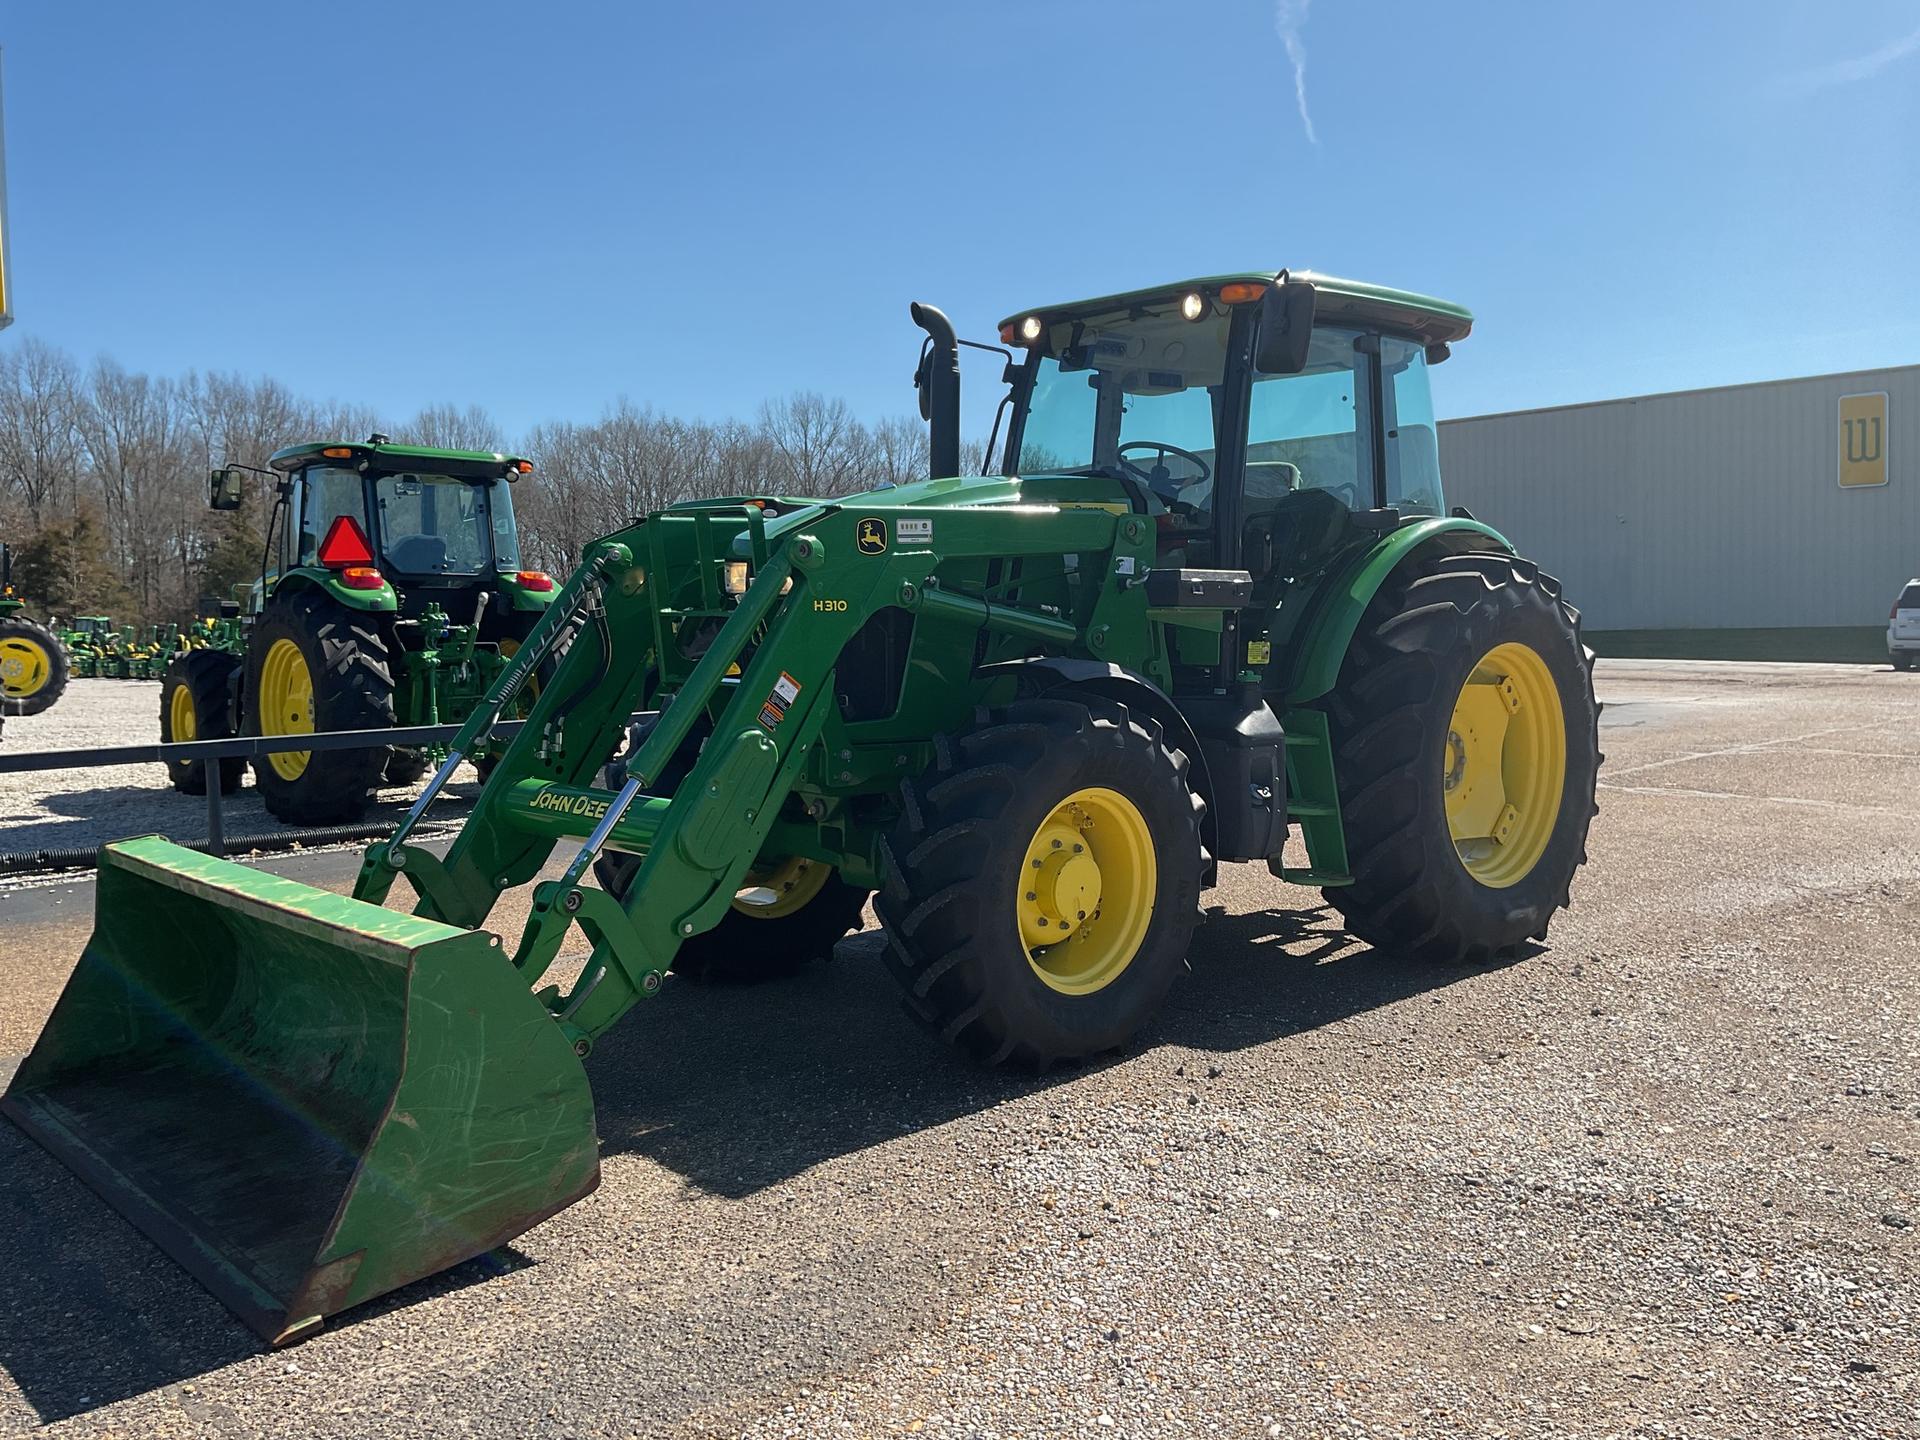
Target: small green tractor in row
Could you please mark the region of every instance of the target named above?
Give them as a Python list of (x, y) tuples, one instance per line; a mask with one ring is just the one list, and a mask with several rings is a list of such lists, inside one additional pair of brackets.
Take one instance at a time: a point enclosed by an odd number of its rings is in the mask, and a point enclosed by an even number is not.
[(8, 547), (0, 543), (0, 716), (37, 714), (51, 707), (62, 695), (69, 677), (68, 655), (53, 630), (25, 614), (24, 603), (15, 592), (12, 575), (12, 554)]
[[(873, 895), (891, 971), (914, 1018), (979, 1062), (1038, 1068), (1111, 1050), (1140, 1032), (1185, 969), (1205, 890), (1228, 862), (1260, 863), (1275, 881), (1320, 888), (1356, 938), (1417, 964), (1480, 963), (1544, 939), (1584, 858), (1600, 758), (1590, 655), (1561, 587), (1487, 525), (1444, 505), (1427, 376), (1472, 326), (1459, 306), (1376, 285), (1269, 269), (1018, 311), (1000, 331), (1009, 352), (1002, 462), (961, 473), (958, 338), (940, 311), (917, 305), (932, 479), (839, 499), (763, 494), (670, 506), (597, 540), (494, 681), (403, 823), (368, 850), (350, 899), (147, 837), (103, 849), (93, 938), (1, 1107), (276, 1344), (313, 1333), (325, 1317), (500, 1244), (591, 1191), (601, 1171), (585, 1058), (601, 1035), (677, 973), (778, 972), (828, 952)], [(322, 554), (340, 513), (380, 515), (364, 548), (401, 560), (376, 479), (452, 463), (375, 447), (289, 453), (301, 539), (250, 640), (245, 713), (280, 727), (307, 725), (315, 698), (357, 694), (355, 719), (383, 719), (404, 682), (383, 610), (355, 608)], [(545, 665), (554, 666), (445, 854), (412, 840), (433, 797)], [(517, 939), (485, 928), (502, 890), (533, 885)], [(316, 466), (349, 492), (324, 504)], [(396, 883), (412, 892), (410, 915), (386, 905)]]
[[(364, 443), (311, 443), (282, 449), (268, 459), (275, 497), (265, 565), (238, 622), (224, 620), (203, 639), (192, 629), (166, 669), (159, 707), (163, 742), (459, 723), (471, 713), (538, 623), (556, 587), (547, 574), (521, 569), (511, 487), (532, 465), (508, 455), (396, 445), (377, 433)], [(358, 820), (379, 785), (413, 783), (426, 771), (432, 758), (418, 749), (281, 751), (255, 762), (255, 781), (270, 812), (291, 824), (320, 825)], [(239, 508), (249, 467), (234, 465), (211, 472), (210, 502), (215, 509)], [(204, 794), (207, 781), (204, 762), (169, 762), (170, 779), (183, 793)], [(223, 794), (239, 786), (245, 762), (215, 761)], [(473, 757), (483, 769), (491, 760), (484, 750)]]

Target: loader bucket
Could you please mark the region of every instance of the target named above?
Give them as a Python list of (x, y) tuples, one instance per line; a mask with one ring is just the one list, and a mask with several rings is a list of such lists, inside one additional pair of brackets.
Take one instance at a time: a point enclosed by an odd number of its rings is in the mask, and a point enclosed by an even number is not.
[(282, 1344), (315, 1331), (324, 1317), (489, 1250), (584, 1196), (600, 1178), (592, 1101), (583, 1069), (545, 1008), (528, 991), (491, 936), (387, 910), (146, 837), (110, 845), (101, 853), (95, 930), (37, 1043), (0, 1102), (0, 1108), (183, 1266), (269, 1343)]

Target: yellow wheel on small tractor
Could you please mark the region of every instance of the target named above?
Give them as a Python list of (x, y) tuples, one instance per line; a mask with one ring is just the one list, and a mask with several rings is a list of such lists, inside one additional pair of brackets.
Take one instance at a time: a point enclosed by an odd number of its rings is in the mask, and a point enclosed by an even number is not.
[(69, 675), (66, 651), (50, 629), (17, 613), (0, 617), (0, 715), (30, 716), (48, 709), (64, 691)]
[(936, 771), (903, 787), (903, 816), (886, 847), (889, 872), (876, 906), (889, 932), (888, 962), (915, 1017), (983, 1062), (1041, 1069), (1057, 1061), (1084, 1058), (1121, 1045), (1146, 1023), (1181, 968), (1199, 912), (1202, 802), (1187, 783), (1187, 756), (1167, 744), (1157, 725), (1113, 700), (1061, 689), (993, 711), (979, 728), (939, 744)]
[[(171, 660), (163, 678), (160, 705), (160, 728), (162, 743), (225, 739), (234, 736), (234, 697), (240, 660), (222, 651), (200, 648), (179, 653)], [(173, 787), (185, 794), (204, 795), (206, 786), (205, 761), (169, 761), (166, 768)], [(234, 792), (245, 773), (245, 761), (237, 758), (217, 761), (222, 794)]]
[[(353, 611), (317, 589), (276, 594), (251, 628), (241, 707), (247, 733), (270, 737), (294, 737), (339, 731), (391, 728), (396, 721), (390, 651), (380, 616)], [(364, 750), (298, 750), (273, 753), (254, 762), (256, 784), (269, 811), (286, 823), (311, 826), (349, 823), (364, 816), (372, 790), (382, 782), (391, 752), (378, 747)]]
[[(298, 644), (290, 638), (278, 638), (270, 644), (261, 671), (258, 718), (260, 733), (269, 737), (314, 734), (314, 689), (311, 671)], [(266, 757), (273, 771), (284, 780), (297, 781), (305, 771), (312, 754), (307, 751), (278, 751)]]
[(1567, 905), (1594, 812), (1599, 755), (1591, 653), (1581, 643), (1577, 613), (1561, 599), (1558, 584), (1525, 560), (1501, 552), (1418, 557), (1389, 579), (1362, 619), (1334, 692), (1326, 699), (1353, 883), (1325, 891), (1355, 935), (1379, 948), (1437, 961), (1484, 961), (1545, 937), (1553, 914)]

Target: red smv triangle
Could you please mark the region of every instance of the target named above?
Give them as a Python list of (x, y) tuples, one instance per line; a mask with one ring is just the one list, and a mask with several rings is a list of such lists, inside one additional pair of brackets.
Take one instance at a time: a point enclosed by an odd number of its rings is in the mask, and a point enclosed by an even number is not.
[(374, 561), (368, 539), (359, 525), (350, 515), (340, 515), (332, 521), (318, 549), (318, 559), (324, 567), (337, 569), (358, 565), (369, 565)]

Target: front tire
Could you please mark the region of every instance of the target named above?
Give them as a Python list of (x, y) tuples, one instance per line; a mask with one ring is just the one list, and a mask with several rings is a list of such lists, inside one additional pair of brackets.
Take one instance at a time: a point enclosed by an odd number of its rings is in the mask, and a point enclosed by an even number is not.
[[(272, 736), (390, 728), (394, 725), (394, 692), (387, 647), (373, 616), (351, 610), (318, 591), (305, 591), (271, 601), (253, 627), (249, 642), (243, 707), (248, 734)], [(380, 783), (389, 755), (386, 746), (366, 749), (278, 753), (254, 761), (256, 783), (267, 809), (284, 823), (307, 826), (351, 823), (365, 816), (371, 791)]]
[[(861, 927), (869, 892), (844, 880), (834, 866), (799, 856), (750, 868), (728, 910), (713, 928), (683, 940), (669, 968), (683, 979), (722, 984), (749, 984), (798, 975), (811, 961), (829, 959), (838, 940)], [(636, 856), (606, 851), (595, 862), (596, 877), (603, 889), (622, 901), (641, 862)]]
[[(804, 857), (765, 860), (749, 870), (728, 911), (712, 929), (683, 939), (670, 967), (673, 973), (687, 980), (746, 985), (795, 975), (813, 961), (830, 959), (837, 940), (861, 927), (869, 891), (845, 881), (836, 868)], [(600, 887), (623, 902), (641, 862), (638, 857), (608, 850), (595, 859), (594, 872)], [(637, 752), (656, 721), (646, 720), (633, 726), (624, 752), (609, 762), (602, 774), (603, 787), (618, 791), (627, 782), (627, 758)], [(654, 786), (659, 793), (670, 795), (681, 785), (697, 759), (700, 739), (691, 736)]]
[[(224, 652), (201, 648), (175, 655), (165, 673), (160, 703), (160, 728), (162, 743), (233, 738), (235, 734), (232, 681), (241, 662)], [(166, 766), (172, 787), (186, 795), (206, 794), (206, 769), (204, 761), (168, 761)], [(217, 761), (220, 794), (230, 794), (239, 788), (247, 763), (238, 757)]]
[(904, 815), (886, 845), (887, 880), (877, 906), (890, 938), (887, 959), (915, 1016), (980, 1063), (1039, 1069), (1113, 1049), (1127, 1041), (1152, 1015), (1183, 964), (1197, 920), (1203, 859), (1200, 824), (1205, 805), (1187, 784), (1187, 756), (1166, 744), (1156, 723), (1106, 699), (1037, 698), (989, 713), (975, 730), (939, 744), (936, 772), (903, 787)]
[(17, 613), (0, 617), (0, 715), (23, 716), (39, 714), (52, 706), (64, 691), (69, 677), (69, 663), (65, 648), (50, 628)]
[(1480, 962), (1511, 953), (1528, 940), (1544, 940), (1554, 912), (1570, 904), (1570, 885), (1585, 856), (1600, 761), (1591, 651), (1581, 643), (1578, 613), (1561, 598), (1559, 585), (1530, 562), (1507, 554), (1471, 553), (1417, 560), (1394, 575), (1370, 604), (1327, 702), (1353, 882), (1325, 891), (1353, 934), (1373, 946), (1430, 962)]

